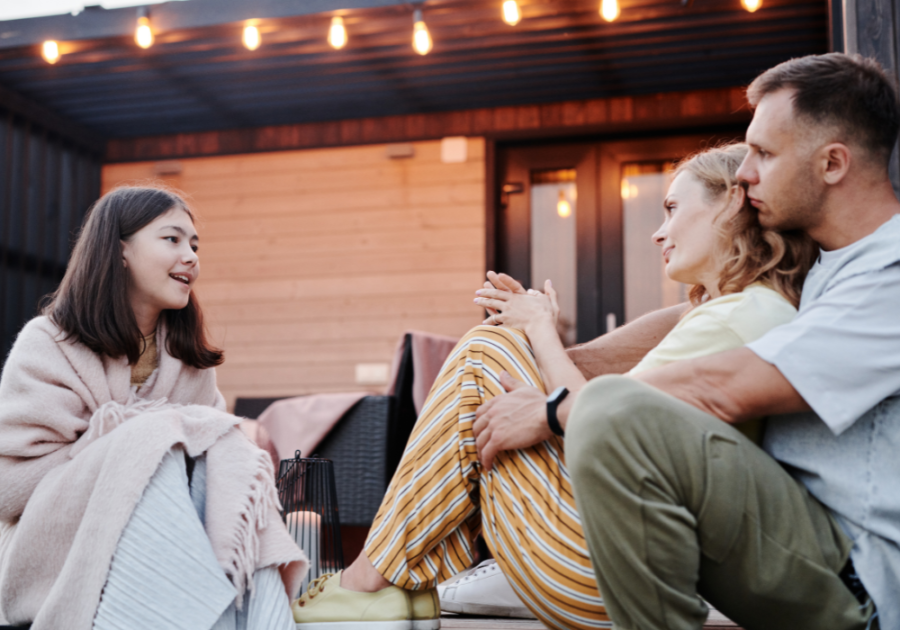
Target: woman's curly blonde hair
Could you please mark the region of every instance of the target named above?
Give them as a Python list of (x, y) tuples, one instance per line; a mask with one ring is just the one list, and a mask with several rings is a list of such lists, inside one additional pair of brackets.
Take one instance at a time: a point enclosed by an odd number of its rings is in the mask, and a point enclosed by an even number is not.
[[(802, 286), (807, 273), (818, 256), (818, 248), (809, 236), (800, 231), (778, 232), (761, 227), (755, 209), (746, 201), (732, 219), (719, 223), (718, 228), (724, 237), (726, 248), (718, 288), (722, 295), (740, 292), (754, 282), (760, 282), (777, 291), (797, 308), (799, 304)], [(725, 199), (727, 194), (740, 184), (735, 175), (748, 151), (747, 143), (738, 142), (715, 147), (685, 158), (676, 167), (674, 177), (687, 171), (704, 185), (709, 203)], [(703, 285), (693, 285), (688, 293), (692, 306), (698, 306), (710, 296)]]

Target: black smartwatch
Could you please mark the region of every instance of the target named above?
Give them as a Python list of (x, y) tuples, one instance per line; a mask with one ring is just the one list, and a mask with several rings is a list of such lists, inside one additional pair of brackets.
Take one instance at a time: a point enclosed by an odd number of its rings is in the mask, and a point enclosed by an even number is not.
[(551, 393), (547, 399), (547, 420), (549, 427), (554, 434), (560, 436), (564, 436), (564, 431), (559, 422), (557, 416), (557, 409), (559, 405), (569, 394), (569, 390), (564, 386), (560, 386)]

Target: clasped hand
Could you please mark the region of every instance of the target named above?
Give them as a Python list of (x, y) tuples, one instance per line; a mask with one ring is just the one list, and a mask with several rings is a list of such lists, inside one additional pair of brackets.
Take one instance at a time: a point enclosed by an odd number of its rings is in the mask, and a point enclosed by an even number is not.
[(522, 330), (527, 332), (535, 326), (549, 326), (555, 330), (559, 309), (557, 295), (550, 280), (545, 281), (545, 293), (531, 289), (526, 291), (520, 283), (506, 274), (499, 274), (492, 271), (487, 273), (488, 279), (483, 288), (476, 292), (475, 303), (487, 309), (492, 314), (482, 323), (499, 325)]
[[(539, 389), (525, 384), (504, 371), (500, 376), (500, 382), (507, 393), (496, 396), (479, 407), (473, 427), (479, 459), (486, 471), (491, 470), (497, 453), (501, 451), (527, 448), (548, 439), (552, 436), (546, 421), (546, 394)], [(508, 275), (488, 272), (488, 280), (482, 289), (476, 292), (475, 303), (487, 309), (491, 314), (484, 323), (519, 329), (527, 332), (537, 326), (550, 326), (555, 330), (559, 309), (556, 293), (549, 280), (545, 284), (545, 294), (532, 290), (526, 291), (520, 283)]]

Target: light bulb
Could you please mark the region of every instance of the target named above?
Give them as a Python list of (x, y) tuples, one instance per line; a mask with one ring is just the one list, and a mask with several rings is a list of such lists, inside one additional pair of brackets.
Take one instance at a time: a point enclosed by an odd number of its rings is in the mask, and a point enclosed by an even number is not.
[(421, 10), (417, 8), (414, 12), (414, 18), (413, 47), (417, 53), (424, 56), (429, 53), (432, 48), (432, 40), (427, 27), (423, 19)]
[(53, 40), (48, 40), (43, 43), (42, 48), (42, 55), (45, 60), (46, 61), (51, 64), (55, 64), (59, 60), (60, 56), (59, 47), (57, 42)]
[(505, 0), (502, 5), (503, 19), (507, 24), (514, 26), (520, 21), (521, 17), (518, 4), (516, 0)]
[(261, 43), (261, 38), (259, 30), (256, 26), (251, 25), (245, 27), (243, 31), (243, 43), (246, 48), (252, 51), (257, 49)]
[(620, 14), (620, 10), (618, 0), (602, 0), (600, 10), (600, 14), (606, 21), (611, 22), (618, 18)]
[(328, 41), (331, 46), (336, 49), (340, 49), (346, 45), (347, 41), (347, 34), (342, 17), (333, 17), (331, 23), (328, 36)]
[(630, 191), (630, 187), (629, 183), (627, 179), (623, 179), (621, 183), (621, 195), (622, 199), (629, 199), (631, 196)]
[(558, 195), (557, 210), (558, 215), (562, 218), (566, 218), (570, 216), (572, 212), (571, 203), (566, 199), (564, 191), (560, 190)]
[(138, 18), (136, 31), (135, 34), (135, 41), (141, 48), (146, 49), (150, 47), (154, 42), (154, 36), (150, 24), (149, 16), (142, 16)]
[(762, 5), (762, 0), (741, 0), (742, 5), (748, 12), (752, 13), (759, 9)]

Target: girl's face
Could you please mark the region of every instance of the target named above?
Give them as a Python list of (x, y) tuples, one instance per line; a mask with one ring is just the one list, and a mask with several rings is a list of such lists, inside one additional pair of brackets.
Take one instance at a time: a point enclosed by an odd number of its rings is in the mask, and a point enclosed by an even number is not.
[(126, 241), (122, 241), (123, 251), (123, 262), (129, 273), (129, 299), (139, 320), (155, 319), (165, 309), (177, 310), (187, 306), (192, 287), (199, 275), (198, 238), (190, 216), (181, 208), (172, 208), (142, 228)]
[(707, 189), (691, 172), (685, 171), (677, 176), (671, 184), (664, 202), (665, 219), (663, 224), (652, 237), (655, 243), (661, 247), (668, 277), (680, 283), (703, 285), (712, 297), (718, 297), (718, 281), (722, 263), (721, 256), (725, 249), (724, 238), (715, 227), (719, 221), (727, 220), (737, 212), (743, 200), (743, 191), (737, 186), (732, 192), (712, 201), (707, 200)]

